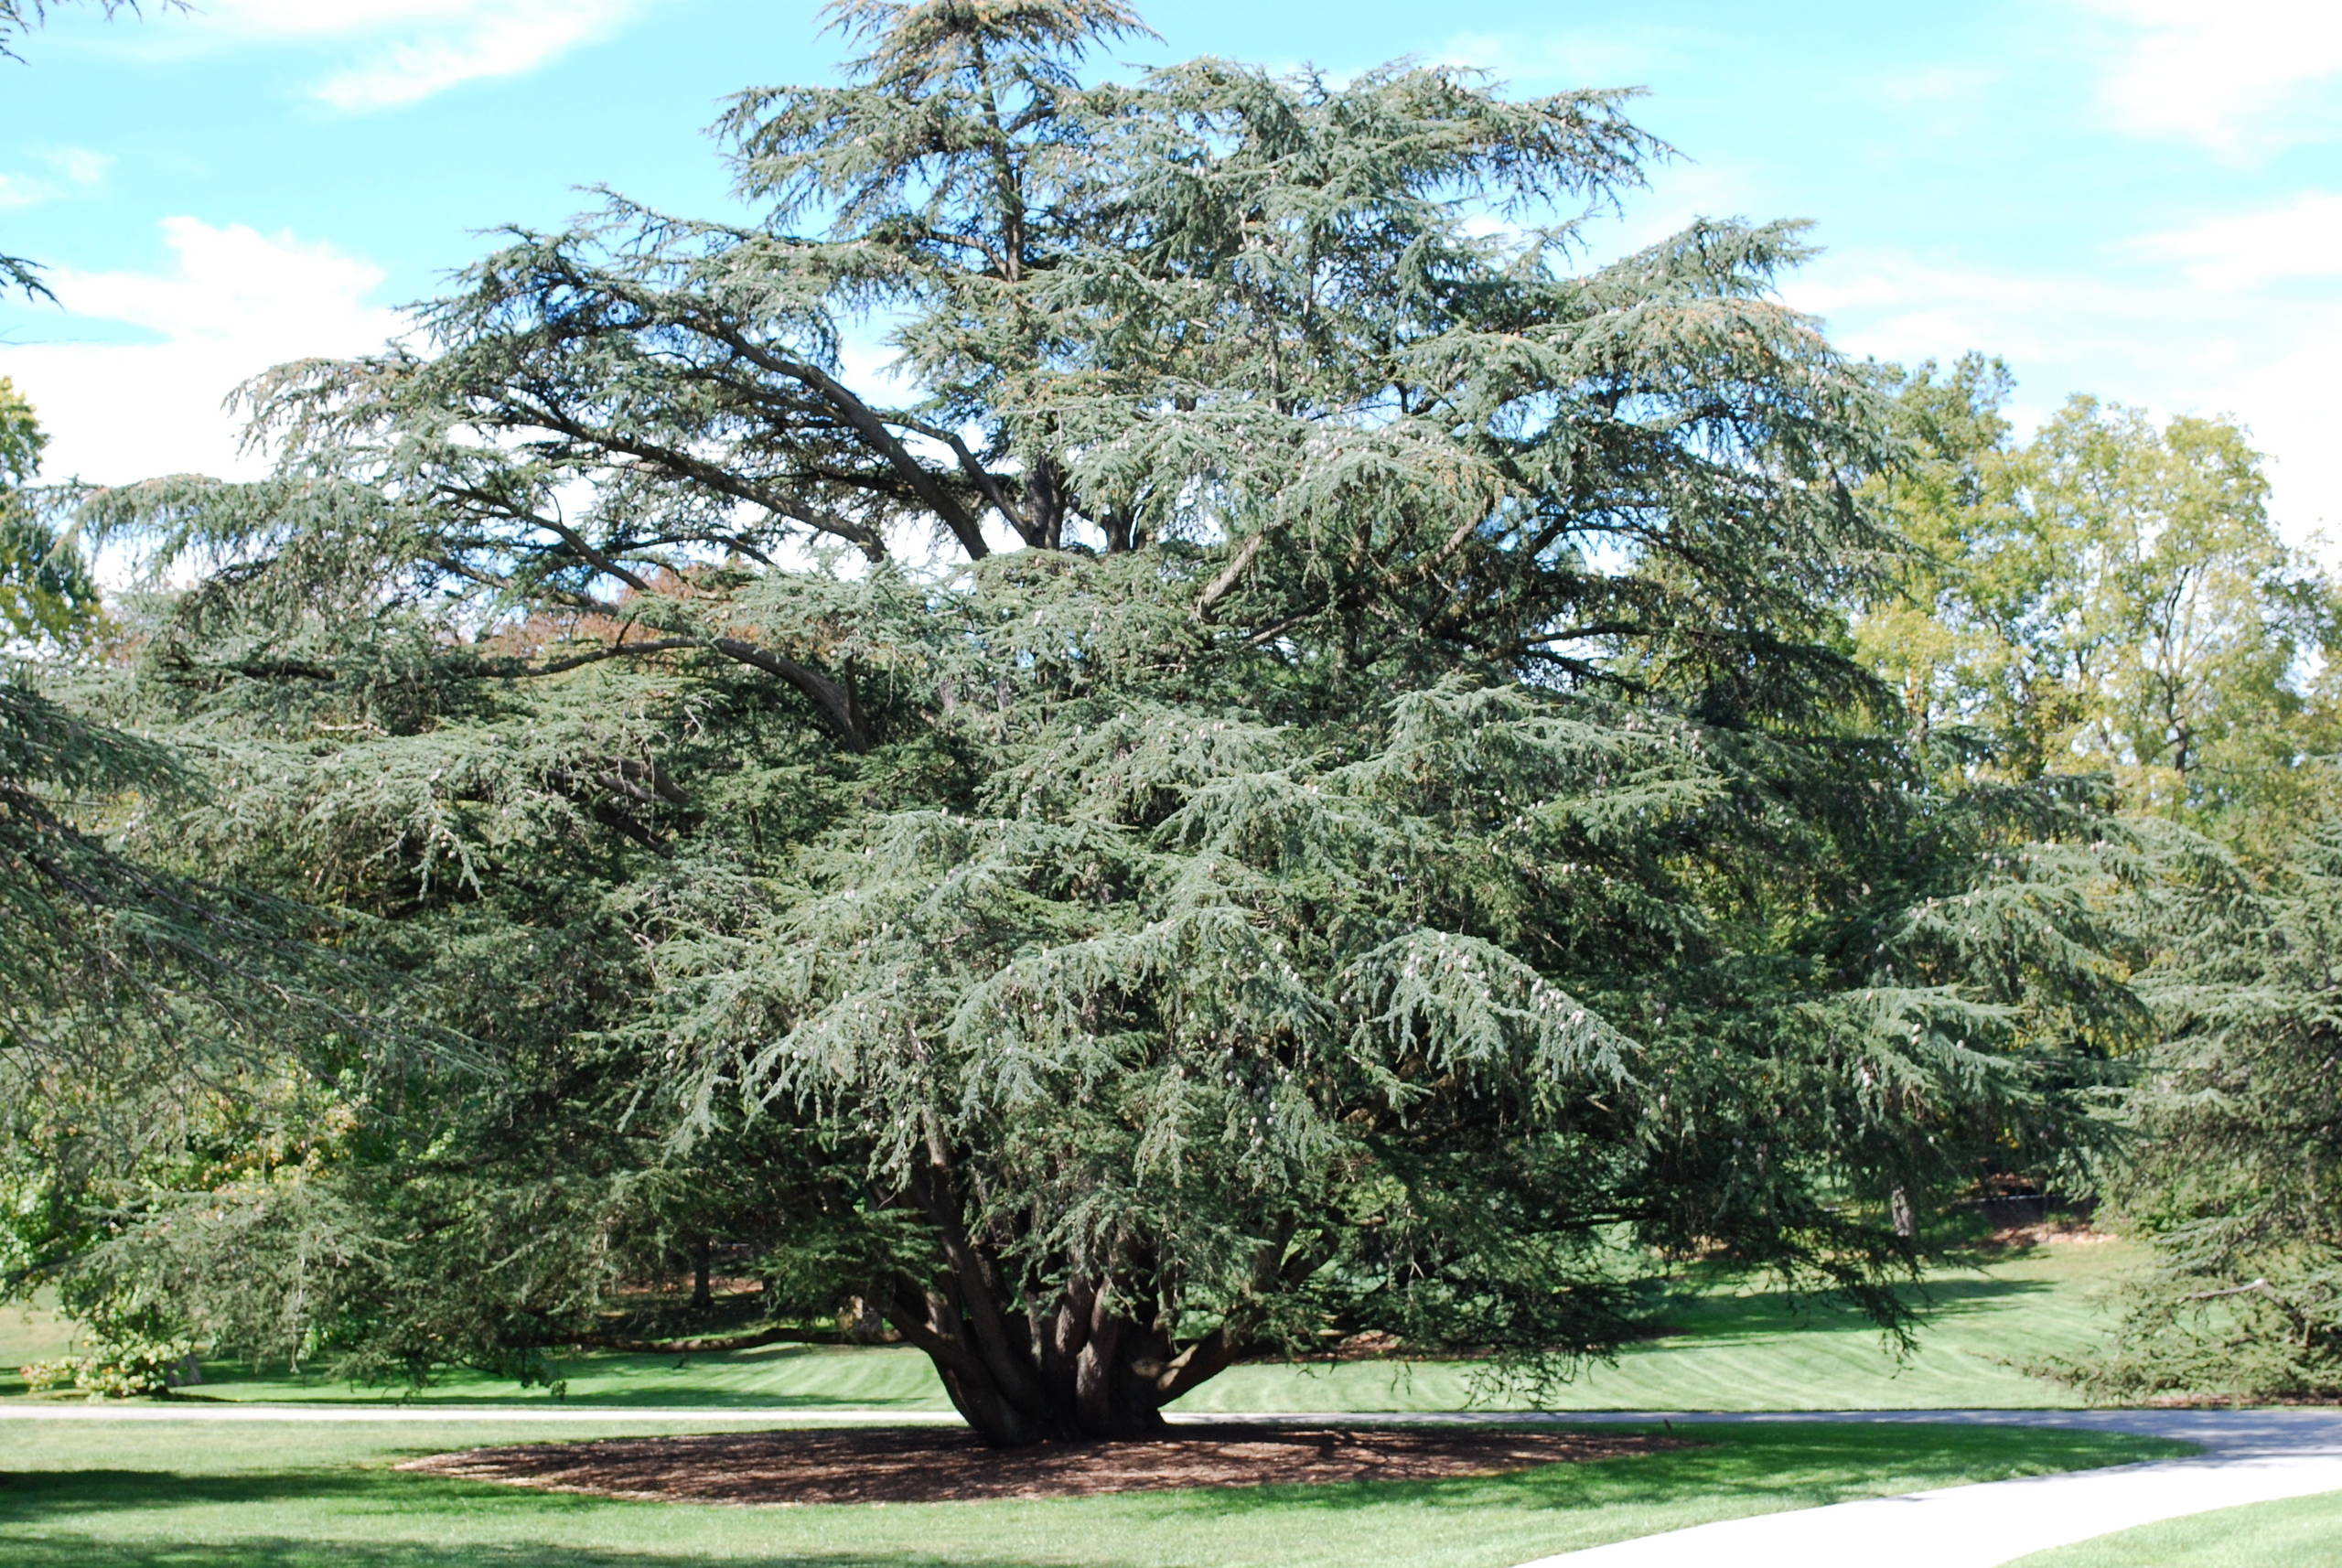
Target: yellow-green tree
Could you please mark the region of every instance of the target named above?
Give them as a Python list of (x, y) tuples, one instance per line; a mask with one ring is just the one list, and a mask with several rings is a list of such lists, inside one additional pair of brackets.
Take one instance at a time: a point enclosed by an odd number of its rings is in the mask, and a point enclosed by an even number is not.
[(19, 645), (30, 642), (66, 643), (83, 636), (95, 625), (99, 611), (99, 594), (70, 539), (61, 537), (30, 489), (47, 440), (31, 406), (5, 377), (0, 377), (0, 641)]
[(2177, 417), (2159, 426), (2139, 410), (2075, 396), (2028, 441), (2017, 442), (2003, 412), (2012, 384), (2004, 365), (1971, 354), (1945, 371), (1930, 364), (1895, 379), (1913, 460), (1882, 487), (1884, 499), (1918, 551), (1897, 593), (1860, 618), (1856, 635), (1866, 660), (1903, 695), (1923, 729), (1965, 766), (2006, 778), (2090, 771), (2111, 777), (2125, 808), (2247, 835), (2312, 803), (2337, 739), (2335, 704), (2320, 681), (2337, 631), (2337, 587), (2281, 536), (2268, 510), (2268, 486), (2247, 431), (2223, 418)]

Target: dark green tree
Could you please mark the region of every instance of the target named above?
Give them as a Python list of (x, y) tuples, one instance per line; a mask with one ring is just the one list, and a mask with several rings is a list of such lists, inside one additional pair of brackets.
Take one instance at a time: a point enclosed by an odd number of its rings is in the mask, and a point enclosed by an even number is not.
[[(244, 1296), (232, 1316), (414, 1361), (521, 1350), (586, 1331), (614, 1234), (692, 1218), (678, 1161), (725, 1165), (724, 1205), (761, 1204), (788, 1305), (875, 1304), (992, 1439), (1130, 1434), (1246, 1349), (1371, 1328), (1549, 1375), (1633, 1332), (1631, 1277), (1657, 1250), (1720, 1249), (1901, 1321), (1888, 1198), (1955, 1179), (1979, 1140), (2057, 1137), (2068, 1118), (2014, 1042), (2084, 1036), (2122, 996), (2090, 930), (2089, 808), (2015, 788), (1945, 796), (1914, 763), (1889, 699), (1851, 658), (1841, 611), (1895, 545), (1855, 493), (1884, 458), (1884, 406), (1769, 285), (1804, 252), (1794, 226), (1712, 221), (1606, 265), (1581, 267), (1583, 220), (1627, 198), (1660, 148), (1606, 92), (1511, 101), (1460, 70), (1396, 66), (1338, 84), (1209, 59), (1088, 84), (1083, 58), (1142, 30), (1114, 0), (846, 0), (847, 85), (743, 93), (723, 122), (754, 224), (699, 223), (618, 201), (563, 233), (516, 232), (422, 313), (414, 348), (274, 371), (250, 395), (283, 461), (261, 484), (167, 480), (101, 497), (90, 522), (207, 578), (147, 612), (134, 705), (204, 745), (213, 795), (128, 840), (336, 910), (495, 1071), (383, 1089), (313, 1172), (251, 1195), (250, 1257), (276, 1211), (430, 1245), (347, 1246), (303, 1279), (307, 1317)], [(151, 1254), (198, 1298), (220, 1276), (171, 1240)], [(853, 374), (857, 331), (892, 345), (891, 372)]]
[(2138, 1135), (2134, 1163), (2116, 1189), (2133, 1224), (2154, 1249), (2156, 1267), (2130, 1294), (2122, 1333), (2110, 1356), (2065, 1370), (2086, 1386), (2123, 1398), (2173, 1391), (2270, 1399), (2331, 1399), (2342, 1386), (2342, 831), (2330, 822), (2297, 838), (2258, 875), (2205, 845), (2177, 863), (2158, 891), (2152, 918), (2165, 947), (2143, 982), (2165, 1036), (2127, 1101)]

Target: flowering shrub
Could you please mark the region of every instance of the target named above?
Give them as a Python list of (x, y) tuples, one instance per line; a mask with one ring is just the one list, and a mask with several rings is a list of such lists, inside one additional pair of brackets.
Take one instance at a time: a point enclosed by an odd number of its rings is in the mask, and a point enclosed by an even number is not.
[(193, 1354), (193, 1346), (186, 1340), (139, 1339), (105, 1347), (89, 1355), (27, 1363), (20, 1372), (34, 1392), (70, 1387), (99, 1399), (165, 1394), (179, 1381), (178, 1374)]

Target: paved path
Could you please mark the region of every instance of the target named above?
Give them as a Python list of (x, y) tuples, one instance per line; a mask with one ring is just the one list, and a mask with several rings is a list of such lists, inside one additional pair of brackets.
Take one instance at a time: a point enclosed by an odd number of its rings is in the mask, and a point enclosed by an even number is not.
[[(1312, 1424), (1348, 1419), (1409, 1424), (1511, 1422), (1565, 1424), (1681, 1423), (1948, 1423), (2125, 1432), (2197, 1443), (2205, 1452), (2187, 1458), (1962, 1487), (1729, 1520), (1541, 1559), (1521, 1568), (1992, 1568), (2029, 1553), (2165, 1519), (2243, 1504), (2342, 1489), (2342, 1412), (2320, 1410), (2207, 1411), (1970, 1411), (1817, 1412), (1449, 1412), (1173, 1416), (1174, 1421), (1262, 1420)], [(586, 1406), (276, 1405), (192, 1402), (152, 1404), (0, 1402), (0, 1421), (268, 1422), (322, 1423), (416, 1422), (669, 1426), (957, 1423), (951, 1412), (833, 1407), (633, 1409)]]
[[(1861, 1412), (1821, 1416), (1771, 1416), (1768, 1420), (1955, 1421), (2135, 1433), (2199, 1443), (2200, 1456), (1963, 1487), (1728, 1520), (1544, 1558), (1521, 1568), (1994, 1568), (2025, 1555), (2144, 1524), (2213, 1509), (2342, 1489), (2342, 1415), (2327, 1410)], [(1682, 1416), (1687, 1420), (1743, 1420), (1746, 1417)]]
[(134, 1404), (115, 1402), (0, 1402), (0, 1421), (256, 1422), (327, 1423), (392, 1422), (530, 1423), (675, 1425), (681, 1423), (750, 1423), (760, 1426), (896, 1424), (962, 1424), (962, 1418), (953, 1412), (829, 1406), (790, 1407), (642, 1408), (543, 1403), (521, 1406), (445, 1405), (426, 1403), (277, 1404), (192, 1401)]

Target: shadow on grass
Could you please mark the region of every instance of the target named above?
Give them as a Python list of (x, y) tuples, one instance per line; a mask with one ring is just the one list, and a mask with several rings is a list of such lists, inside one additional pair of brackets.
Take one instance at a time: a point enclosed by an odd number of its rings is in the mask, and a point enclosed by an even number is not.
[[(88, 1469), (0, 1473), (0, 1524), (16, 1528), (48, 1517), (196, 1505), (264, 1505), (295, 1500), (323, 1501), (378, 1495), (400, 1478), (353, 1467), (192, 1475), (149, 1469)], [(13, 1544), (0, 1552), (0, 1563), (15, 1563)]]
[[(880, 1409), (947, 1409), (940, 1383), (921, 1365), (913, 1388), (834, 1386), (833, 1369), (874, 1354), (899, 1359), (902, 1351), (784, 1343), (737, 1352), (624, 1353), (588, 1350), (556, 1359), (552, 1371), (568, 1382), (567, 1406), (599, 1409), (808, 1409), (845, 1405)], [(454, 1408), (554, 1402), (550, 1391), (459, 1369), (421, 1391), (356, 1385), (225, 1362), (206, 1365), (206, 1380), (195, 1395), (241, 1402), (287, 1401), (306, 1404), (409, 1404)], [(784, 1373), (813, 1385), (800, 1392), (771, 1389), (763, 1381)]]
[[(1693, 1494), (1765, 1497), (1776, 1507), (1811, 1506), (1876, 1494), (1882, 1475), (1910, 1489), (2133, 1463), (2193, 1452), (2192, 1445), (2116, 1434), (1961, 1427), (1854, 1427), (1802, 1423), (1775, 1434), (1741, 1427), (1683, 1425), (1673, 1430), (1691, 1445), (1658, 1454), (1543, 1466), (1509, 1474), (1423, 1481), (1372, 1481), (1309, 1486), (1266, 1486), (1120, 1495), (1120, 1507), (1160, 1517), (1398, 1506), (1420, 1509), (1660, 1508)], [(1652, 1430), (1605, 1426), (1604, 1432)]]
[(285, 1402), (338, 1409), (374, 1407), (412, 1410), (555, 1406), (566, 1410), (611, 1412), (682, 1410), (718, 1414), (729, 1410), (764, 1411), (861, 1409), (915, 1412), (950, 1409), (937, 1399), (925, 1396), (843, 1396), (836, 1394), (793, 1395), (747, 1391), (696, 1390), (686, 1387), (590, 1392), (556, 1399), (543, 1389), (511, 1386), (500, 1392), (447, 1393), (433, 1390), (415, 1396), (358, 1390), (336, 1395), (320, 1394), (316, 1384), (301, 1385), (287, 1381), (278, 1386), (252, 1382), (205, 1385), (218, 1391), (211, 1397), (220, 1404)]
[[(1871, 1330), (1872, 1325), (1854, 1308), (1820, 1297), (1776, 1290), (1737, 1294), (1694, 1294), (1682, 1297), (1669, 1315), (1681, 1334), (1649, 1343), (1649, 1348), (1662, 1349), (1671, 1345), (1726, 1345), (1747, 1340), (1778, 1337), (1786, 1331), (1821, 1329)], [(2049, 1281), (2004, 1278), (1936, 1278), (1910, 1293), (1922, 1329), (1970, 1313), (2057, 1294), (2058, 1286)]]
[[(9, 1537), (0, 1554), (10, 1568), (676, 1568), (677, 1557), (584, 1548), (406, 1543), (373, 1544), (339, 1541), (327, 1542), (258, 1536), (215, 1542), (125, 1543), (62, 1531)], [(763, 1557), (725, 1557), (741, 1568), (1030, 1568), (1025, 1560), (886, 1553), (790, 1552)]]
[[(1832, 1427), (1809, 1423), (1770, 1431), (1686, 1424), (1677, 1431), (1693, 1445), (1656, 1454), (1437, 1481), (1238, 1487), (1087, 1498), (1050, 1503), (954, 1503), (891, 1507), (883, 1514), (846, 1506), (744, 1511), (773, 1522), (751, 1525), (718, 1556), (754, 1568), (1031, 1568), (1002, 1533), (1086, 1542), (1074, 1555), (1097, 1568), (1124, 1560), (1159, 1564), (1228, 1548), (1218, 1560), (1259, 1561), (1261, 1549), (1296, 1539), (1357, 1541), (1362, 1552), (1395, 1529), (1448, 1537), (1483, 1509), (1494, 1520), (1594, 1515), (1618, 1520), (1624, 1533), (1700, 1521), (1682, 1511), (1686, 1499), (1714, 1498), (1724, 1514), (1810, 1506), (1895, 1490), (2135, 1461), (2186, 1451), (2186, 1445), (2110, 1434), (1959, 1427)], [(622, 1512), (634, 1518), (705, 1512), (697, 1505), (611, 1501), (349, 1466), (220, 1475), (111, 1468), (0, 1475), (0, 1563), (17, 1568), (668, 1568), (691, 1555), (553, 1542), (595, 1533), (594, 1516)], [(170, 1509), (234, 1505), (231, 1539), (191, 1540)], [(439, 1535), (459, 1518), (466, 1531), (500, 1541), (340, 1539), (354, 1528), (378, 1536)], [(880, 1520), (899, 1545), (853, 1551), (840, 1539)], [(333, 1504), (332, 1538), (301, 1534), (300, 1505)], [(1307, 1520), (1296, 1533), (1276, 1530), (1278, 1514)]]

